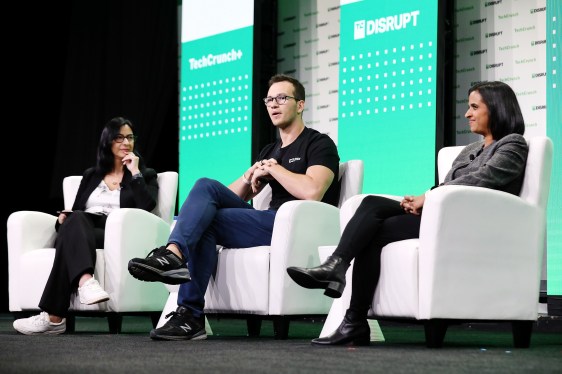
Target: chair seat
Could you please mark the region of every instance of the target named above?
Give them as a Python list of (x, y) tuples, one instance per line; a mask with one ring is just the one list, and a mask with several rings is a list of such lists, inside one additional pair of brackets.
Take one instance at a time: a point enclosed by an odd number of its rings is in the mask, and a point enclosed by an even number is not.
[(370, 313), (376, 315), (380, 315), (400, 317), (418, 318), (419, 312), (418, 291), (419, 293), (418, 274), (419, 250), (419, 239), (410, 239), (388, 244), (383, 249), (381, 256), (381, 273)]
[[(43, 248), (30, 252), (25, 253), (20, 257), (18, 274), (19, 282), (21, 286), (17, 296), (19, 304), (22, 310), (36, 310), (43, 292), (43, 288), (36, 285), (39, 284), (44, 286), (47, 282), (54, 260), (55, 252), (55, 248)], [(74, 293), (71, 297), (69, 310), (76, 311), (105, 311), (105, 303), (101, 303), (93, 305), (82, 305)], [(97, 249), (96, 264), (94, 276), (99, 282), (101, 287), (104, 288), (104, 284), (105, 262), (103, 254), (103, 249)]]
[(243, 313), (264, 315), (268, 314), (269, 296), (269, 274), (270, 246), (261, 246), (243, 249), (223, 249), (219, 251), (217, 270), (210, 280), (205, 297), (205, 313)]

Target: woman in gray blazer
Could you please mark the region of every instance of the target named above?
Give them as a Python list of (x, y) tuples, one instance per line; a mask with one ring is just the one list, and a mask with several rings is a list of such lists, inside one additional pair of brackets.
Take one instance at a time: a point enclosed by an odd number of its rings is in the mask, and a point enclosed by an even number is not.
[[(354, 257), (352, 295), (349, 307), (339, 328), (329, 336), (315, 339), (311, 343), (318, 345), (342, 345), (350, 343), (357, 345), (369, 345), (370, 331), (367, 321), (367, 315), (380, 274), (380, 257), (383, 246), (392, 242), (419, 237), (420, 226), (425, 194), (417, 196), (405, 196), (401, 202), (379, 196), (369, 196), (364, 199), (344, 230), (339, 244), (333, 254), (320, 266), (312, 268), (288, 267), (287, 272), (295, 282), (303, 287), (325, 289), (325, 295), (336, 298), (340, 297), (345, 286), (345, 273)], [(525, 127), (521, 111), (515, 93), (507, 84), (500, 82), (482, 82), (471, 87), (468, 92), (469, 110), (465, 113), (471, 132), (482, 135), (483, 139), (466, 146), (454, 161), (451, 169), (441, 185), (458, 185), (477, 186), (499, 190), (514, 194), (519, 194), (522, 184), (528, 151), (527, 143), (523, 135)]]

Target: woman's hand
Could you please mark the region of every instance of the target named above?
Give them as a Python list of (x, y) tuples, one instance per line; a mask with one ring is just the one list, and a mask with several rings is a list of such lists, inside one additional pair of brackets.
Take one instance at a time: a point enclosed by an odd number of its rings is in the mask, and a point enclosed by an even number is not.
[(414, 196), (410, 195), (404, 196), (403, 200), (400, 202), (400, 206), (403, 208), (406, 213), (417, 215), (420, 215), (423, 208), (424, 203), (425, 199), (425, 194), (423, 194), (418, 196)]
[(132, 175), (138, 174), (140, 172), (139, 169), (139, 157), (132, 152), (129, 152), (122, 160), (124, 166), (126, 166), (129, 171), (130, 171)]
[(58, 222), (60, 224), (62, 224), (66, 219), (69, 213), (70, 215), (71, 211), (61, 211), (60, 213), (59, 211)]

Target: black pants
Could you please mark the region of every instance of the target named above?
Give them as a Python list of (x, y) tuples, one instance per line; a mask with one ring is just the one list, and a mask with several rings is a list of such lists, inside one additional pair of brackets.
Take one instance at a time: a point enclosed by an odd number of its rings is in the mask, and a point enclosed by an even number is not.
[(352, 289), (352, 295), (349, 309), (361, 316), (366, 316), (373, 299), (374, 294), (380, 275), (380, 260), (382, 248), (389, 243), (407, 239), (418, 238), (421, 220), (421, 215), (406, 214), (397, 201), (379, 196), (366, 196), (344, 230), (339, 244), (333, 254), (342, 258), (347, 261), (355, 260), (353, 268)]
[(68, 311), (71, 295), (77, 288), (80, 277), (86, 273), (93, 274), (96, 260), (96, 248), (103, 248), (105, 225), (107, 216), (87, 213), (80, 211), (74, 211), (59, 228), (55, 244), (56, 251), (53, 266), (39, 304), (40, 309), (56, 316), (65, 317)]

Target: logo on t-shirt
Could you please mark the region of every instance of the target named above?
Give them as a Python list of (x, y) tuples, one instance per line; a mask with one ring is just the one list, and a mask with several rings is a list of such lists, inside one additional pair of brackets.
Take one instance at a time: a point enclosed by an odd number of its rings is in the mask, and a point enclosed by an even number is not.
[(289, 161), (287, 162), (291, 163), (296, 161), (300, 161), (301, 159), (300, 157), (297, 157), (293, 158), (289, 159)]

